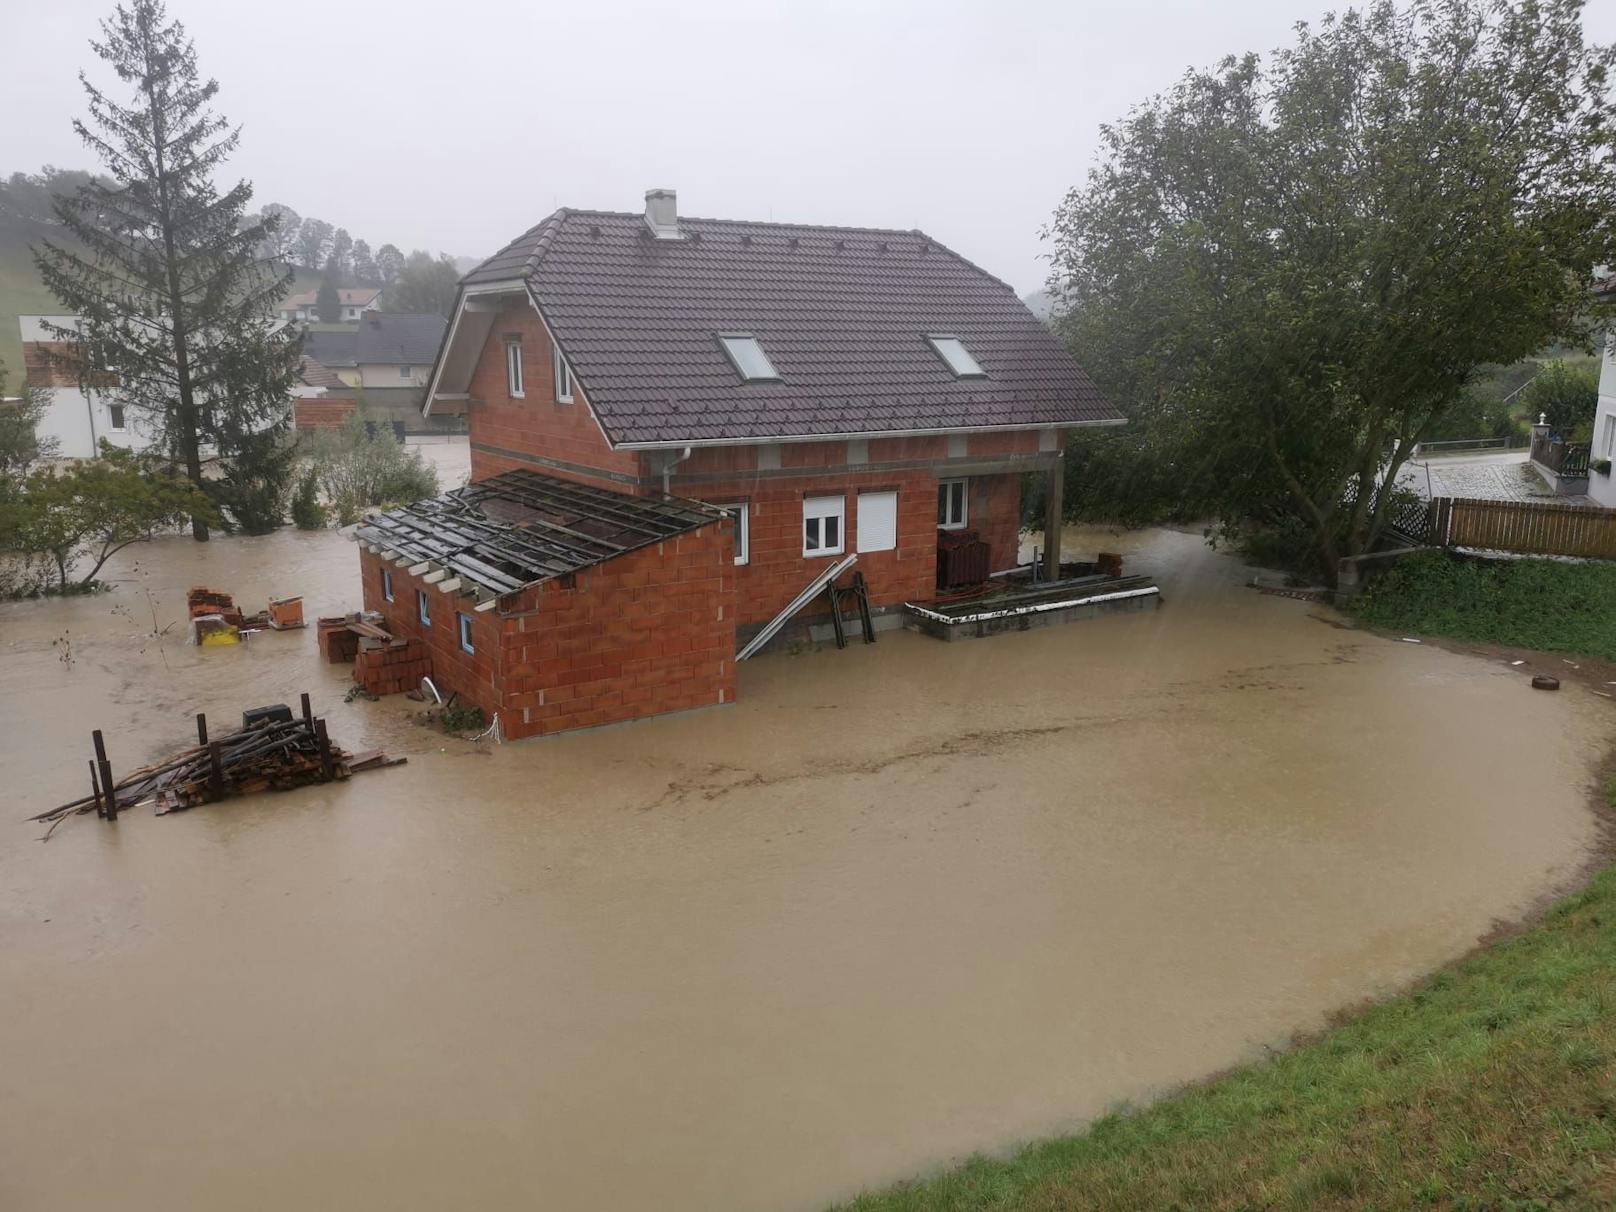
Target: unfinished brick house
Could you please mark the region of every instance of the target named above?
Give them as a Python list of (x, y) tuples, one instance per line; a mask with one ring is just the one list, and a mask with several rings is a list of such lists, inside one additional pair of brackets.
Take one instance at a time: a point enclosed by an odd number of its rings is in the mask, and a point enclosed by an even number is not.
[[(579, 484), (609, 493), (596, 500), (718, 505), (730, 520), (681, 539), (705, 560), (722, 541), (732, 561), (702, 626), (722, 624), (728, 656), (829, 568), (855, 554), (875, 615), (890, 615), (939, 591), (939, 550), (961, 533), (971, 535), (982, 574), (1017, 564), (1023, 474), (1047, 475), (1049, 508), (1058, 518), (1065, 430), (1123, 420), (1011, 288), (921, 232), (683, 218), (672, 191), (655, 190), (642, 214), (559, 209), (467, 275), (429, 382), (424, 407), (466, 414), (474, 485), (523, 471), (533, 484)], [(527, 611), (546, 612), (548, 591), (497, 592), (498, 583), (445, 574), (464, 594), (475, 582), (486, 627), (507, 627)], [(399, 573), (402, 549), (371, 541), (365, 564), (367, 606), (379, 610), (383, 566)], [(708, 671), (707, 702), (733, 697), (733, 659)], [(578, 586), (610, 577), (615, 556), (573, 579)], [(570, 658), (564, 642), (536, 662), (542, 670)], [(473, 672), (449, 647), (442, 653), (460, 679)], [(1059, 567), (1058, 538), (1044, 554), (1051, 576)], [(618, 719), (648, 713), (617, 701)]]

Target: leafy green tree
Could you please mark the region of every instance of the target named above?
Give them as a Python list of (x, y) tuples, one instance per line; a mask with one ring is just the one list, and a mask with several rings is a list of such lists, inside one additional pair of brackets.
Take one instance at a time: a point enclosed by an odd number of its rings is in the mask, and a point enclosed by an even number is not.
[(1612, 49), (1583, 43), (1579, 0), (1439, 0), (1402, 11), (1387, 0), (1298, 29), (1295, 44), (1263, 60), (1252, 54), (1195, 72), (1102, 131), (1102, 162), (1065, 199), (1051, 226), (1065, 335), (1081, 360), (1139, 425), (1143, 452), (1174, 460), (1176, 489), (1237, 525), (1289, 524), (1307, 532), (1320, 574), (1333, 579), (1339, 558), (1370, 550), (1383, 528), (1397, 469), (1456, 406), (1483, 363), (1510, 363), (1558, 341), (1585, 342), (1597, 317), (1587, 304), (1588, 271), (1616, 257), (1616, 174), (1610, 170)]
[(311, 217), (302, 221), (294, 247), (294, 256), (298, 264), (310, 269), (318, 268), (326, 262), (334, 235), (334, 228), (329, 222)]
[[(299, 353), (295, 335), (271, 326), (292, 278), (260, 259), (278, 219), (242, 223), (252, 187), (243, 181), (221, 194), (212, 175), (235, 148), (240, 134), (209, 108), (219, 85), (200, 79), (193, 45), (178, 22), (169, 21), (161, 0), (131, 0), (102, 23), (103, 39), (91, 46), (133, 94), (124, 105), (84, 79), (92, 123), (74, 122), (75, 130), (104, 164), (108, 178), (90, 181), (54, 205), (75, 246), (47, 239), (35, 247), (35, 259), (46, 285), (81, 324), (52, 334), (75, 347), (80, 376), (114, 375), (108, 395), (145, 417), (160, 449), (197, 487), (206, 489), (205, 462), (236, 462), (271, 445), (239, 441), (240, 434), (285, 434), (290, 422), (289, 404)], [(209, 511), (193, 517), (193, 537), (207, 540)]]
[(317, 292), (315, 304), (316, 314), (322, 323), (336, 323), (341, 318), (341, 309), (340, 296), (336, 281), (338, 273), (334, 260), (328, 261), (325, 272)]
[(47, 556), (56, 571), (56, 592), (65, 593), (89, 591), (107, 560), (126, 547), (182, 527), (189, 518), (217, 516), (209, 498), (183, 477), (154, 470), (129, 451), (103, 442), (100, 458), (76, 462), (64, 470), (48, 468), (31, 472), (18, 491), (0, 499), (0, 547), (29, 556)]
[(1548, 361), (1522, 391), (1520, 397), (1526, 409), (1528, 422), (1536, 422), (1541, 414), (1555, 433), (1573, 440), (1587, 440), (1581, 433), (1591, 427), (1598, 406), (1598, 375), (1592, 367), (1574, 365), (1559, 359)]
[(361, 411), (356, 409), (339, 429), (318, 431), (304, 439), (304, 448), (321, 489), (343, 526), (356, 522), (367, 508), (406, 505), (438, 493), (436, 470), (422, 458), (418, 451), (407, 451), (386, 426), (369, 426)]
[(396, 281), (403, 271), (405, 259), (401, 251), (394, 244), (386, 243), (378, 249), (375, 257), (377, 268), (377, 285), (387, 286)]
[(379, 286), (381, 283), (375, 258), (368, 242), (362, 239), (358, 239), (353, 242), (352, 258), (354, 279), (360, 286)]
[(446, 255), (435, 257), (421, 249), (410, 254), (397, 275), (386, 288), (382, 301), (384, 310), (394, 312), (435, 313), (448, 317), (452, 314), (460, 273), (451, 258)]
[(315, 468), (309, 467), (300, 475), (291, 503), (291, 511), (294, 524), (300, 530), (322, 530), (327, 525), (327, 512), (319, 497), (319, 477)]

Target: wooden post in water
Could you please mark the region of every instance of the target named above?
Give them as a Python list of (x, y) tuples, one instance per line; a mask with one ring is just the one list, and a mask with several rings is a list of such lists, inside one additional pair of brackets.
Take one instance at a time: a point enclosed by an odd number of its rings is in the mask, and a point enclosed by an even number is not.
[(196, 721), (198, 740), (199, 745), (207, 746), (208, 742), (208, 733), (207, 722), (205, 713), (199, 712), (196, 715)]
[(314, 726), (321, 766), (323, 781), (330, 781), (334, 776), (334, 771), (330, 745), (325, 720), (321, 718), (314, 721)]
[(301, 694), (301, 709), (303, 722), (312, 732), (313, 726), (313, 719), (311, 705), (311, 701), (309, 693), (305, 692)]
[(118, 811), (116, 788), (107, 756), (102, 730), (93, 730), (92, 736), (105, 806), (105, 815), (107, 820), (116, 820)]
[(96, 763), (93, 759), (88, 761), (92, 788), (92, 792), (98, 817), (105, 817), (105, 811), (97, 771)]

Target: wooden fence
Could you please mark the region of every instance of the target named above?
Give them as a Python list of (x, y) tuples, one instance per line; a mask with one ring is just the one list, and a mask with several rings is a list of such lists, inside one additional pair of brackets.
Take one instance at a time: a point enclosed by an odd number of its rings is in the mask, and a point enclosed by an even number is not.
[(1600, 559), (1616, 559), (1616, 510), (1556, 503), (1452, 498), (1439, 497), (1431, 501), (1428, 541), (1434, 545), (1498, 550), (1527, 554), (1569, 556)]

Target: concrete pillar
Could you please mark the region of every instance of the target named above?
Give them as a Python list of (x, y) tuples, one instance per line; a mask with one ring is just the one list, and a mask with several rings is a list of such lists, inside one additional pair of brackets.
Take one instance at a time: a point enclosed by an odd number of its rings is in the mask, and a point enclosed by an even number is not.
[(1042, 579), (1051, 581), (1059, 578), (1061, 557), (1061, 533), (1063, 522), (1064, 459), (1057, 459), (1047, 473)]

